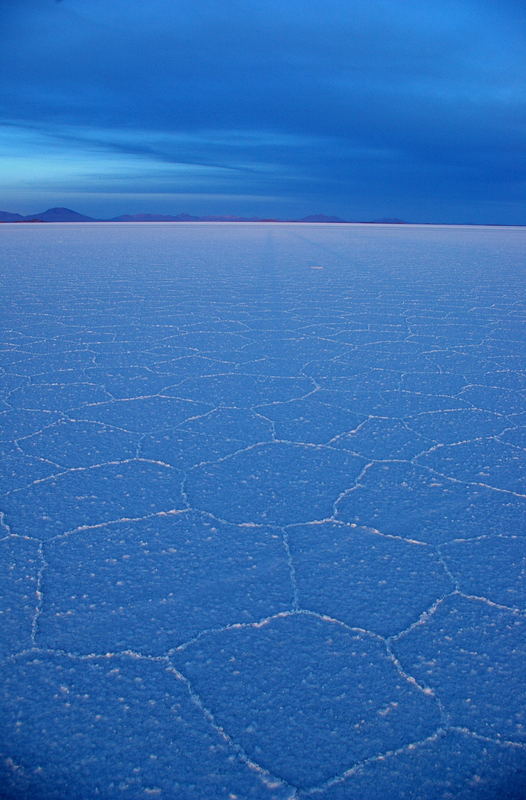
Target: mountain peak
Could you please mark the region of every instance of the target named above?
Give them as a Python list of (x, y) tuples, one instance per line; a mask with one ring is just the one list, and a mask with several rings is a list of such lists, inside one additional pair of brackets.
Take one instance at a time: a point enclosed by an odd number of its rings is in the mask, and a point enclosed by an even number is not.
[[(322, 223), (344, 223), (349, 221), (336, 216), (321, 214), (312, 214), (296, 220), (288, 219), (216, 215), (196, 216), (183, 212), (176, 215), (145, 213), (125, 214), (109, 219), (97, 219), (77, 212), (65, 207), (54, 207), (38, 213), (23, 216), (15, 213), (0, 211), (0, 222), (119, 222), (273, 222)], [(369, 222), (387, 224), (403, 224), (404, 220), (396, 218), (382, 218), (367, 221), (363, 219), (362, 224)]]
[(96, 221), (92, 218), (81, 214), (73, 210), (63, 207), (54, 207), (42, 212), (25, 216), (24, 220), (28, 221), (33, 220), (39, 220), (47, 222), (81, 222)]
[(19, 214), (10, 212), (0, 211), (0, 222), (14, 222), (23, 221), (24, 217)]

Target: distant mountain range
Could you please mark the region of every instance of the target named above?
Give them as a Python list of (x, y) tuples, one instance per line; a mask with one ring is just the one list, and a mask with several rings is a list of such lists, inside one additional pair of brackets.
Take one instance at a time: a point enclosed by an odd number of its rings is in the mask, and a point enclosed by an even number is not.
[(334, 223), (359, 222), (393, 224), (405, 224), (404, 220), (393, 218), (385, 218), (370, 220), (345, 220), (339, 217), (320, 214), (311, 215), (298, 219), (287, 219), (212, 215), (198, 216), (182, 213), (175, 215), (164, 215), (143, 213), (122, 215), (109, 219), (98, 219), (87, 216), (67, 208), (55, 207), (42, 212), (24, 216), (16, 213), (0, 211), (0, 222), (118, 222), (266, 222)]

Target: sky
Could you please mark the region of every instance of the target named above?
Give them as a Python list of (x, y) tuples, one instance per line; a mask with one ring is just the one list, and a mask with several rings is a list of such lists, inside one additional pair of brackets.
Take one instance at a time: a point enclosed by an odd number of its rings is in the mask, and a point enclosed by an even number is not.
[(393, 216), (415, 222), (526, 224), (526, 4), (521, 0), (320, 0), (146, 0), (0, 0), (0, 209), (27, 214), (62, 205), (102, 219), (126, 213), (234, 214), (295, 218), (318, 212), (358, 220)]

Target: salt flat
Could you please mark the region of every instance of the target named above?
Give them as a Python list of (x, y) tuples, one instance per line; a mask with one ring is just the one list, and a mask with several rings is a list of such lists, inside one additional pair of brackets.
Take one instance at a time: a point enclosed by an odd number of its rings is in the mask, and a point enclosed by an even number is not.
[(166, 798), (170, 800), (362, 800), (523, 798), (526, 791), (526, 685), (524, 681), (526, 588), (526, 391), (524, 265), (526, 229), (469, 227), (178, 223), (1, 225), (3, 299), (0, 390), (2, 633), (2, 798)]

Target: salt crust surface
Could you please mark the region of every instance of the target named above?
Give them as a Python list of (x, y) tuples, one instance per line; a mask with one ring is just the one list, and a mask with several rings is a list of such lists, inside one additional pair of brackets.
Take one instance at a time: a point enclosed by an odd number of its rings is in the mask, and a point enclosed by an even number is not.
[(524, 328), (524, 229), (332, 225), (2, 225), (4, 260), (0, 390), (2, 695), (1, 779), (5, 798), (166, 798), (170, 800), (330, 800), (523, 798), (526, 790), (525, 637), (526, 374)]

